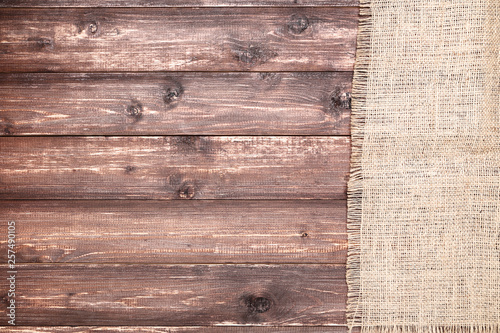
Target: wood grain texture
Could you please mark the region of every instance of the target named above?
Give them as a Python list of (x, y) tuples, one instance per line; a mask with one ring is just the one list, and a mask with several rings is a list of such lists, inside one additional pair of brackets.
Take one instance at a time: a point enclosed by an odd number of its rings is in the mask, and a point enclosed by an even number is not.
[(346, 137), (247, 137), (168, 136), (164, 137), (3, 137), (0, 141), (0, 199), (345, 199), (347, 178), (349, 170), (350, 138)]
[(76, 8), (0, 9), (0, 72), (50, 72), (135, 71), (352, 71), (355, 54), (358, 8), (322, 8), (110, 8), (80, 9)]
[[(276, 326), (272, 327), (266, 326), (223, 326), (211, 327), (203, 326), (187, 327), (157, 326), (152, 327), (138, 326), (82, 326), (76, 327), (62, 326), (32, 327), (27, 326), (23, 327), (16, 327), (8, 328), (9, 332), (22, 333), (48, 332), (55, 333), (137, 333), (177, 333), (175, 332), (186, 333), (198, 332), (205, 333), (295, 333), (348, 333), (347, 326), (306, 327), (304, 326), (296, 327), (282, 327)], [(0, 327), (0, 331), (6, 331), (7, 329)]]
[[(178, 326), (250, 324), (269, 325), (324, 325), (345, 323), (345, 305), (346, 299), (345, 266), (341, 265), (140, 265), (39, 264), (22, 264), (17, 266), (16, 305), (16, 325), (23, 325), (167, 325)], [(1, 274), (5, 275), (7, 265), (1, 265)], [(2, 310), (6, 310), (6, 301), (0, 303)], [(7, 317), (0, 319), (5, 326)]]
[(0, 7), (316, 7), (347, 6), (359, 6), (359, 0), (181, 0), (105, 0), (12, 0), (0, 0)]
[[(346, 202), (325, 200), (301, 201), (220, 200), (170, 201), (127, 201), (121, 200), (45, 201), (0, 201), (0, 231), (7, 235), (7, 221), (15, 221), (17, 233), (17, 261), (25, 263), (34, 262), (124, 263), (332, 263), (345, 263), (347, 247), (346, 222)], [(7, 262), (7, 239), (0, 240), (0, 261)]]
[(352, 73), (313, 72), (289, 73), (177, 73), (118, 74), (8, 74), (0, 76), (0, 135), (192, 135), (349, 135), (349, 111)]
[[(0, 332), (67, 332), (71, 333), (122, 332), (156, 333), (163, 332), (348, 333), (345, 326), (346, 192), (350, 150), (349, 111), (352, 71), (355, 56), (358, 10), (358, 0), (103, 0), (0, 0), (0, 159), (0, 232), (6, 233), (6, 222), (15, 219), (17, 236), (16, 327), (0, 326)], [(0, 265), (0, 314), (6, 310), (6, 265)], [(6, 241), (0, 238), (0, 262), (6, 263)], [(7, 316), (0, 316), (0, 325), (7, 325)]]

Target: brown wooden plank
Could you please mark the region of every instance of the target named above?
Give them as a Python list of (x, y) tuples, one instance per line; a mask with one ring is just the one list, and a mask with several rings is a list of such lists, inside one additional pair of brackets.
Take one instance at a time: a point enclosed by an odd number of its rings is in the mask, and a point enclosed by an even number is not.
[[(299, 201), (222, 200), (170, 201), (127, 201), (121, 200), (45, 201), (0, 201), (0, 231), (7, 235), (7, 221), (15, 221), (17, 234), (17, 262), (139, 263), (345, 263), (347, 247), (346, 222), (346, 202), (325, 200)], [(0, 244), (0, 261), (7, 262), (7, 239), (1, 239)]]
[[(345, 323), (345, 307), (347, 288), (345, 280), (345, 266), (341, 265), (129, 265), (50, 264), (21, 264), (17, 266), (16, 287), (16, 325), (165, 325), (179, 326), (248, 324), (275, 325), (324, 325)], [(0, 265), (1, 273), (5, 278), (6, 265)], [(1, 304), (2, 311), (6, 310), (6, 296)], [(2, 315), (0, 321), (4, 326), (7, 321)]]
[(302, 7), (359, 6), (359, 0), (181, 0), (105, 0), (13, 0), (0, 0), (0, 7), (254, 7)]
[(349, 135), (349, 102), (352, 73), (312, 72), (284, 73), (178, 73), (118, 74), (9, 74), (0, 76), (0, 135), (182, 135), (186, 134), (195, 135)]
[(327, 8), (97, 8), (78, 8), (0, 9), (0, 72), (35, 72), (146, 71), (330, 71), (352, 71), (354, 62), (356, 39), (358, 9), (351, 7)]
[(345, 199), (347, 179), (349, 168), (350, 139), (346, 137), (265, 137), (221, 137), (169, 136), (165, 137), (4, 137), (0, 139), (0, 199)]
[[(115, 333), (119, 332), (126, 333), (130, 332), (135, 333), (172, 333), (176, 332), (189, 333), (193, 332), (214, 333), (280, 333), (348, 333), (347, 326), (306, 327), (306, 326), (295, 327), (243, 326), (224, 326), (210, 327), (204, 326), (188, 327), (156, 326), (152, 327), (136, 326), (82, 326), (76, 327), (64, 326), (26, 327), (9, 327), (9, 332), (22, 333), (47, 332), (56, 333)], [(3, 331), (1, 327), (0, 331)]]

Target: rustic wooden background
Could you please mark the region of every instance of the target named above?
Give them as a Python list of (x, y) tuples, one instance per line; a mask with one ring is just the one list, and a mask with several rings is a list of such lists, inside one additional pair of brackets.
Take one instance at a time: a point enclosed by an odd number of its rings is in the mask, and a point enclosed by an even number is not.
[(358, 16), (357, 0), (2, 0), (0, 6), (0, 258), (7, 263), (7, 220), (17, 221), (17, 329), (6, 326), (6, 264), (1, 265), (2, 282), (0, 330), (16, 332), (290, 332), (345, 332), (346, 284), (346, 184), (349, 168), (350, 140), (349, 135), (350, 95)]

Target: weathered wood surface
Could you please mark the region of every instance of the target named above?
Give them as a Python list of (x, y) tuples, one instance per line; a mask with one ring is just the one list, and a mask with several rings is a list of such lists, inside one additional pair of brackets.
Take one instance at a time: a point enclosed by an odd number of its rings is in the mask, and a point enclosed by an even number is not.
[(315, 72), (299, 73), (177, 73), (121, 74), (8, 74), (0, 76), (0, 135), (208, 135), (349, 135), (349, 110), (352, 73)]
[[(295, 327), (271, 326), (220, 326), (214, 327), (200, 326), (190, 327), (156, 326), (152, 327), (142, 326), (80, 326), (76, 327), (64, 326), (57, 326), (35, 327), (26, 326), (24, 327), (17, 327), (9, 328), (7, 332), (24, 333), (51, 332), (52, 333), (141, 333), (177, 333), (175, 332), (188, 333), (198, 332), (205, 333), (295, 333), (348, 333), (347, 326), (306, 327), (306, 326)], [(7, 328), (2, 329), (0, 326), (0, 332), (7, 331)]]
[[(357, 0), (103, 0), (0, 0), (0, 7), (40, 7), (0, 9), (0, 184), (0, 233), (8, 220), (16, 220), (18, 269), (16, 291), (18, 327), (0, 326), (1, 332), (144, 332), (214, 332), (346, 333), (345, 321), (346, 181), (349, 169), (349, 95), (354, 61), (358, 14)], [(6, 310), (5, 287), (0, 291), (0, 314)], [(5, 263), (6, 241), (0, 238), (0, 262)], [(0, 266), (0, 279), (5, 286), (6, 265)], [(7, 316), (0, 316), (0, 325), (7, 325)]]
[[(345, 266), (341, 265), (129, 265), (51, 264), (21, 264), (17, 266), (16, 305), (16, 324), (21, 325), (165, 325), (179, 326), (248, 324), (271, 325), (316, 325), (343, 324), (345, 320), (345, 303), (346, 297)], [(6, 265), (1, 265), (1, 273), (6, 272)], [(6, 304), (4, 300), (0, 305), (5, 311)], [(6, 323), (7, 318), (0, 318), (1, 323)]]
[(319, 7), (342, 6), (359, 6), (359, 0), (181, 0), (88, 0), (0, 0), (0, 7)]
[(0, 9), (0, 72), (34, 72), (149, 71), (352, 71), (355, 54), (358, 8), (328, 7), (324, 8), (214, 8), (207, 9), (185, 8), (79, 8)]
[(348, 137), (297, 137), (249, 137), (245, 136), (229, 137), (177, 136), (161, 137), (3, 137), (0, 141), (0, 199), (345, 199), (349, 163), (350, 141)]
[[(239, 200), (151, 201), (100, 200), (69, 201), (65, 200), (45, 201), (0, 201), (0, 231), (7, 235), (7, 221), (15, 221), (17, 236), (17, 262), (142, 263), (334, 263), (345, 263), (347, 247), (346, 222), (346, 202), (325, 200), (301, 201), (290, 200), (282, 201)], [(7, 239), (1, 239), (0, 244), (0, 259), (7, 263)]]

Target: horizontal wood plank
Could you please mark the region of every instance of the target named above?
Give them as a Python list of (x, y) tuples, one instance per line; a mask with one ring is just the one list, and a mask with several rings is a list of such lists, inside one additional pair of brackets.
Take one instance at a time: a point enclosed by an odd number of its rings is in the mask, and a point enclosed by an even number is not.
[[(91, 201), (44, 200), (40, 201), (0, 201), (0, 231), (7, 235), (7, 221), (15, 221), (17, 238), (17, 262), (142, 263), (341, 263), (346, 263), (347, 240), (346, 229), (346, 202), (325, 200), (297, 201), (224, 200), (166, 201), (127, 201), (121, 200)], [(1, 239), (0, 244), (0, 260), (7, 263), (7, 239)]]
[(358, 8), (327, 8), (90, 8), (82, 9), (76, 8), (0, 9), (0, 72), (55, 72), (131, 71), (352, 71), (355, 55)]
[[(167, 325), (178, 326), (250, 324), (271, 325), (314, 325), (345, 324), (345, 307), (347, 288), (345, 280), (345, 266), (341, 265), (149, 265), (22, 264), (17, 266), (16, 287), (16, 325)], [(4, 294), (0, 306), (5, 312), (7, 298)], [(6, 265), (1, 265), (2, 276), (7, 270)], [(7, 321), (6, 315), (0, 321), (4, 326)]]
[(346, 326), (307, 327), (303, 326), (297, 327), (282, 327), (276, 326), (272, 327), (266, 326), (218, 326), (214, 327), (202, 326), (188, 327), (156, 326), (152, 327), (142, 326), (79, 326), (75, 327), (71, 326), (56, 326), (34, 327), (24, 326), (26, 327), (9, 327), (9, 332), (22, 333), (51, 332), (52, 333), (140, 333), (190, 333), (194, 332), (207, 333), (294, 333), (347, 333), (348, 331)]
[(348, 137), (251, 137), (245, 136), (231, 137), (183, 136), (149, 137), (102, 137), (0, 137), (0, 199), (346, 199), (346, 185), (349, 169), (350, 141)]
[(349, 135), (351, 73), (313, 72), (303, 73), (172, 73), (126, 74), (8, 74), (0, 76), (0, 135), (215, 135)]
[(181, 0), (183, 1), (175, 0), (0, 0), (0, 7), (312, 7), (349, 6), (359, 6), (359, 0)]

